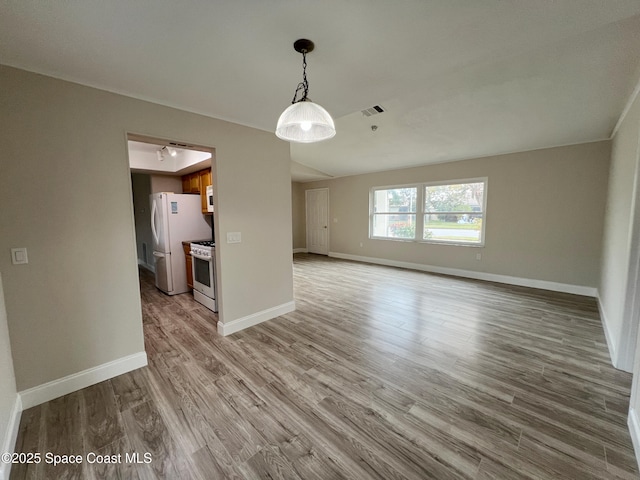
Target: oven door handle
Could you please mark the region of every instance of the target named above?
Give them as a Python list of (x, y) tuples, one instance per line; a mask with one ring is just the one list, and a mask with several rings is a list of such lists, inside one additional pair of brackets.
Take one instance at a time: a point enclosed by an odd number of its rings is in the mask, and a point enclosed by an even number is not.
[(212, 262), (213, 258), (212, 256), (205, 256), (197, 254), (192, 251), (190, 251), (190, 253), (192, 256), (193, 257), (202, 260)]

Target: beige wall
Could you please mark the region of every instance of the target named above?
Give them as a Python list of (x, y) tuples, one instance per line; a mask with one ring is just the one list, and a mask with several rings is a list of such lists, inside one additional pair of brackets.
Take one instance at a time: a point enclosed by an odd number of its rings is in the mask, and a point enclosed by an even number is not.
[(628, 351), (628, 346), (635, 345), (635, 337), (629, 338), (629, 325), (625, 325), (625, 308), (628, 308), (629, 294), (627, 290), (630, 268), (632, 247), (638, 238), (633, 238), (633, 221), (636, 207), (634, 201), (638, 194), (636, 184), (638, 173), (638, 150), (640, 123), (640, 97), (636, 99), (617, 131), (612, 143), (612, 156), (605, 221), (602, 262), (602, 273), (599, 291), (601, 310), (614, 365), (628, 371), (632, 370), (633, 360), (633, 353)]
[(306, 248), (306, 231), (305, 188), (305, 184), (297, 182), (292, 182), (291, 186), (292, 200), (292, 226), (293, 248), (296, 249), (302, 249)]
[[(20, 420), (16, 417), (16, 402), (18, 402), (18, 397), (15, 380), (9, 336), (7, 324), (7, 318), (2, 281), (2, 277), (0, 275), (0, 453), (9, 452), (13, 452), (14, 442), (14, 434), (18, 426), (14, 424)], [(0, 462), (0, 479), (8, 471), (9, 465)]]
[(178, 193), (176, 194), (182, 193), (182, 184), (181, 177), (177, 176), (165, 175), (150, 175), (151, 187), (151, 193), (167, 192)]
[[(0, 185), (0, 253), (0, 268), (4, 281), (8, 320), (18, 391), (23, 390), (143, 351), (143, 341), (132, 202), (126, 138), (128, 132), (216, 148), (217, 213), (217, 237), (225, 238), (228, 231), (242, 232), (242, 244), (218, 243), (218, 263), (222, 270), (220, 318), (225, 323), (293, 301), (291, 254), (291, 199), (289, 146), (270, 133), (6, 67), (0, 66), (0, 143), (2, 147)], [(28, 247), (29, 265), (12, 266), (9, 254), (10, 247)]]
[[(303, 188), (329, 187), (330, 191), (330, 252), (404, 262), (595, 288), (599, 280), (601, 243), (610, 153), (610, 141), (592, 143), (475, 159), (442, 164), (306, 183)], [(465, 247), (368, 239), (369, 190), (374, 186), (397, 185), (423, 182), (471, 178), (488, 177), (486, 229), (486, 243), (484, 247)], [(476, 260), (476, 253), (482, 253), (482, 260)]]

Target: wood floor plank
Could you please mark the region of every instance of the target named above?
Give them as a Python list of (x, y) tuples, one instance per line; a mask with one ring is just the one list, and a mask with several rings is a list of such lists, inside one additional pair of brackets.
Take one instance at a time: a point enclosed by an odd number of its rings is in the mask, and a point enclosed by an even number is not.
[[(16, 441), (15, 451), (20, 452), (33, 454), (38, 453), (44, 454), (42, 443), (45, 437), (41, 430), (45, 420), (42, 415), (42, 406), (39, 405), (28, 409), (22, 412), (18, 434)], [(20, 462), (12, 465), (11, 474), (11, 478), (26, 479), (32, 480), (33, 479), (43, 478), (44, 463), (34, 463)]]
[[(138, 480), (141, 478), (136, 464), (127, 460), (126, 455), (132, 455), (136, 453), (130, 444), (127, 437), (122, 437), (110, 444), (98, 450), (91, 452), (97, 455), (90, 460), (94, 463), (87, 465), (89, 472), (88, 478), (93, 478), (96, 480), (109, 480), (113, 479), (124, 480)], [(113, 459), (113, 461), (96, 461), (97, 458), (106, 458)]]
[(378, 479), (636, 479), (640, 477), (626, 422), (632, 376), (611, 366), (596, 300), (592, 298), (297, 253), (293, 259), (295, 311), (227, 337), (217, 335), (217, 315), (196, 302), (190, 294), (167, 296), (155, 288), (153, 274), (140, 270), (142, 310), (148, 366), (22, 412), (16, 449), (23, 452), (152, 454), (152, 463), (58, 465), (14, 465), (10, 479), (106, 478), (139, 479)]
[[(53, 400), (43, 407), (44, 429), (45, 444), (41, 451), (44, 457), (47, 452), (56, 455), (76, 456), (82, 455), (85, 450), (83, 443), (82, 414), (81, 409), (82, 391), (78, 391)], [(83, 473), (85, 462), (63, 462), (59, 464), (44, 462), (43, 478), (76, 479), (81, 479), (85, 476)]]
[(143, 463), (140, 467), (140, 472), (142, 477), (169, 479), (189, 478), (188, 472), (181, 470), (181, 460), (185, 457), (176, 452), (174, 443), (161, 415), (152, 402), (145, 402), (122, 413), (126, 432), (134, 451), (140, 455), (150, 454), (151, 463)]
[(465, 478), (464, 474), (453, 466), (444, 464), (439, 457), (433, 457), (409, 439), (404, 437), (401, 433), (390, 427), (386, 419), (376, 411), (342, 398), (327, 397), (319, 405), (338, 421), (345, 433), (359, 439), (364, 444), (378, 454), (378, 459), (399, 478), (417, 478), (450, 479)]
[(192, 405), (182, 386), (181, 380), (174, 370), (170, 361), (160, 358), (152, 360), (153, 368), (157, 369), (155, 376), (149, 369), (145, 373), (145, 384), (156, 407), (162, 415), (163, 421), (169, 430), (172, 436), (186, 454), (191, 454), (205, 446), (206, 442), (199, 429), (193, 428), (191, 422), (193, 418), (190, 414)]
[(211, 451), (207, 445), (196, 452), (190, 457), (195, 467), (203, 479), (214, 479), (243, 480), (244, 476), (236, 467), (233, 463), (228, 463), (225, 465), (221, 465), (220, 456)]
[(606, 458), (607, 462), (607, 471), (615, 475), (615, 478), (633, 479), (637, 480), (639, 476), (637, 472), (637, 462), (633, 450), (629, 448), (617, 448), (605, 447)]
[(125, 434), (122, 425), (119, 411), (113, 389), (110, 381), (104, 381), (81, 390), (83, 405), (83, 427), (84, 433), (83, 438), (85, 443), (84, 448), (94, 452), (124, 437)]
[(605, 446), (618, 446), (625, 448), (628, 444), (627, 438), (628, 432), (626, 427), (602, 418), (601, 414), (594, 412), (587, 414), (577, 410), (573, 410), (568, 406), (550, 402), (534, 395), (516, 395), (513, 404), (514, 408), (566, 425), (573, 431), (594, 439), (600, 442)]
[(524, 436), (521, 440), (519, 448), (519, 453), (529, 462), (533, 463), (543, 471), (546, 471), (549, 477), (564, 478), (578, 478), (587, 480), (600, 479), (608, 473), (606, 471), (593, 469), (590, 465), (580, 462), (564, 453), (551, 448), (547, 445)]
[(297, 473), (302, 479), (307, 480), (342, 479), (346, 479), (345, 473), (341, 471), (334, 461), (315, 445), (315, 442), (303, 434), (298, 434), (279, 444), (280, 451), (284, 454), (291, 463)]
[(313, 432), (320, 449), (327, 452), (330, 457), (334, 459), (347, 478), (364, 478), (385, 479), (397, 477), (396, 472), (388, 468), (368, 446), (350, 436), (346, 435), (320, 415), (317, 409), (308, 404), (294, 392), (281, 385), (274, 383), (265, 385), (261, 390), (261, 394), (283, 415), (289, 417), (302, 430)]
[(245, 478), (251, 478), (269, 480), (305, 480), (298, 475), (293, 466), (281, 452), (278, 446), (267, 445), (245, 462), (242, 468), (245, 474)]
[(115, 399), (120, 412), (124, 411), (147, 401), (150, 394), (146, 387), (142, 371), (137, 370), (125, 375), (121, 375), (111, 379), (111, 384), (114, 391)]
[(240, 379), (231, 374), (219, 379), (216, 383), (217, 390), (223, 395), (231, 408), (241, 417), (251, 424), (254, 429), (271, 445), (279, 445), (289, 442), (299, 434), (294, 425), (285, 418), (280, 417), (257, 393), (252, 390)]

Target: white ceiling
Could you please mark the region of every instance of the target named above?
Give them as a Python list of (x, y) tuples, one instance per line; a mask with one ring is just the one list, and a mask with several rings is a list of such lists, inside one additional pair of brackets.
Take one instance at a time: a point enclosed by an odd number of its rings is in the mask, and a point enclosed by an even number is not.
[[(200, 151), (188, 146), (177, 145), (172, 142), (165, 142), (153, 143), (128, 140), (128, 147), (129, 163), (131, 171), (135, 173), (147, 173), (171, 175), (177, 175), (182, 176), (206, 168), (210, 168), (212, 155), (210, 152)], [(165, 147), (173, 148), (176, 152), (176, 156), (171, 156)]]
[[(640, 0), (323, 0), (270, 0), (212, 1), (138, 0), (134, 1), (74, 0), (47, 2), (40, 0), (1, 0), (0, 5), (0, 63), (271, 131), (283, 109), (289, 104), (302, 74), (301, 57), (291, 46), (298, 37), (314, 40), (317, 49), (307, 56), (311, 98), (333, 114), (338, 134), (333, 139), (319, 144), (291, 145), (292, 160), (299, 163), (292, 176), (300, 180), (346, 175), (604, 139), (609, 138), (640, 76)], [(387, 112), (365, 118), (359, 111), (380, 104)]]

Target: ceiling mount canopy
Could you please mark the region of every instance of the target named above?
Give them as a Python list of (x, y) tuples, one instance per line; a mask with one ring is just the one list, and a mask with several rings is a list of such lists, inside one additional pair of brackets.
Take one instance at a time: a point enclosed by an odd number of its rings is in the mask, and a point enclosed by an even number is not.
[(275, 133), (280, 138), (287, 141), (301, 143), (313, 143), (331, 138), (336, 134), (333, 120), (327, 111), (319, 105), (312, 102), (308, 97), (309, 86), (306, 74), (306, 54), (312, 52), (314, 48), (314, 43), (307, 39), (298, 39), (294, 44), (294, 49), (303, 55), (303, 81), (298, 84), (291, 105), (280, 115)]

